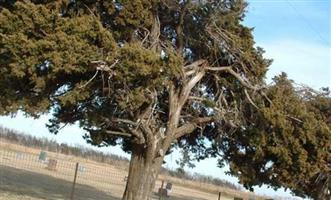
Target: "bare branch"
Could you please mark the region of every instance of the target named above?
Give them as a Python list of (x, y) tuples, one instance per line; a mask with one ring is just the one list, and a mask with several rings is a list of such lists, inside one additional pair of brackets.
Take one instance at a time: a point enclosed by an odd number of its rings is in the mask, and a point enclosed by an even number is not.
[(181, 109), (179, 105), (178, 98), (179, 98), (178, 93), (179, 92), (175, 90), (175, 87), (172, 83), (169, 88), (169, 105), (168, 122), (166, 126), (165, 133), (161, 133), (165, 135), (165, 139), (164, 137), (163, 142), (161, 149), (162, 149), (165, 151), (167, 150), (173, 140), (174, 135), (174, 131), (177, 127), (179, 122), (180, 111)]
[(207, 60), (203, 59), (200, 59), (190, 64), (184, 66), (184, 69), (190, 69), (195, 68), (202, 65), (203, 64), (207, 63)]
[(154, 89), (154, 94), (152, 94), (152, 96), (154, 101), (153, 105), (154, 104), (152, 108), (151, 106), (151, 110), (147, 121), (146, 124), (149, 124), (150, 121), (153, 116), (154, 113), (157, 105), (158, 100), (157, 95), (157, 93)]
[(287, 115), (286, 116), (286, 117), (299, 123), (305, 123), (303, 121), (297, 118)]
[(169, 123), (170, 127), (168, 127), (168, 130), (170, 130), (175, 127), (177, 126), (179, 118), (178, 107), (178, 94), (175, 90), (175, 89), (174, 85), (171, 85), (169, 91), (169, 114), (168, 119), (169, 117)]
[(96, 70), (96, 72), (93, 77), (89, 80), (83, 85), (79, 87), (81, 89), (87, 86), (91, 81), (95, 79), (99, 71), (100, 70)]
[(131, 134), (137, 138), (138, 139), (138, 143), (142, 144), (146, 142), (145, 138), (144, 138), (143, 134), (135, 129), (131, 128), (128, 128)]
[[(191, 95), (188, 99), (201, 102), (207, 101), (210, 99), (200, 97), (192, 96)], [(225, 111), (221, 108), (214, 106), (212, 107), (211, 108), (219, 113), (223, 114), (224, 112)]]
[(253, 101), (248, 93), (246, 89), (244, 89), (244, 94), (245, 92), (246, 97), (251, 104), (257, 109), (259, 109), (259, 108)]
[(153, 142), (154, 138), (153, 135), (153, 131), (149, 128), (147, 124), (141, 123), (140, 125), (140, 129), (141, 129), (145, 138), (145, 140), (148, 144), (149, 143)]
[(151, 49), (156, 50), (158, 49), (159, 45), (160, 29), (160, 22), (157, 12), (156, 15), (154, 18), (154, 22), (152, 26), (152, 28), (150, 32), (150, 33), (149, 37), (150, 35), (151, 45)]
[(175, 136), (176, 139), (181, 137), (192, 132), (197, 128), (197, 124), (193, 123), (189, 123), (189, 124), (184, 125), (176, 129)]
[(133, 126), (137, 126), (138, 124), (137, 123), (127, 119), (113, 118), (111, 118), (110, 121), (114, 122), (118, 122), (132, 125)]
[(262, 91), (261, 90), (261, 95), (266, 98), (269, 103), (272, 104), (272, 102), (268, 96)]
[(183, 89), (181, 93), (180, 99), (179, 102), (180, 106), (183, 106), (185, 103), (191, 91), (196, 84), (202, 79), (205, 74), (205, 72), (206, 71), (202, 70), (196, 74), (186, 85)]
[(237, 73), (233, 70), (231, 69), (227, 69), (227, 72), (234, 76), (241, 84), (250, 89), (256, 90), (260, 89), (258, 88), (253, 86), (248, 82), (245, 80)]
[(143, 45), (148, 38), (150, 34), (150, 31), (146, 28), (143, 27), (143, 28), (147, 33), (144, 38), (141, 42), (141, 45)]
[(206, 67), (207, 70), (212, 71), (226, 71), (231, 69), (231, 66), (224, 66), (222, 67)]
[(232, 68), (227, 66), (228, 67), (210, 67), (206, 68), (207, 70), (214, 71), (225, 71), (229, 73), (235, 77), (242, 85), (250, 89), (255, 90), (259, 90), (263, 88), (261, 87), (253, 86), (251, 83), (246, 80), (243, 79), (243, 77), (241, 77), (239, 73), (235, 72)]
[(106, 130), (106, 133), (113, 135), (118, 135), (128, 137), (132, 137), (132, 134), (124, 132), (116, 131), (114, 131)]
[(201, 102), (207, 100), (207, 99), (200, 97), (193, 96), (189, 96), (188, 99), (193, 100), (200, 101)]
[[(117, 58), (114, 63), (110, 66), (107, 65), (106, 62), (101, 60), (93, 61), (90, 62), (90, 65), (96, 68), (96, 71), (93, 77), (89, 80), (83, 85), (79, 87), (81, 89), (87, 86), (90, 82), (94, 80), (98, 74), (99, 70), (100, 71), (110, 72), (111, 71), (111, 67), (112, 69), (119, 61)], [(108, 79), (112, 76), (110, 75)], [(104, 79), (103, 77), (102, 75), (102, 79)], [(104, 80), (103, 81), (104, 83)]]
[(180, 127), (176, 129), (175, 134), (175, 138), (179, 138), (194, 131), (198, 126), (204, 123), (212, 122), (215, 119), (212, 117), (204, 117), (200, 118), (196, 118), (192, 120), (193, 121)]
[[(207, 61), (203, 59), (199, 59), (201, 60), (198, 60), (190, 64), (186, 65), (182, 68), (183, 70), (183, 71), (184, 76), (190, 76), (196, 74), (199, 70), (199, 66), (204, 65), (208, 64), (207, 63)], [(186, 79), (186, 77), (183, 78)]]
[(190, 3), (190, 0), (189, 0), (185, 2), (183, 8), (182, 6), (181, 11), (179, 15), (179, 19), (175, 29), (176, 29), (177, 37), (177, 52), (181, 53), (183, 51), (184, 45), (183, 29), (184, 19), (185, 15), (187, 11), (187, 7)]
[[(122, 131), (122, 135), (126, 136), (130, 135), (130, 137), (132, 136), (136, 138), (137, 138), (140, 143), (144, 143), (145, 141), (145, 139), (142, 134), (133, 127), (138, 127), (138, 123), (132, 121), (127, 119), (115, 118), (107, 119), (109, 118), (102, 117), (105, 122), (109, 126), (110, 123), (114, 122), (116, 123), (125, 124), (124, 129), (129, 131), (129, 133), (127, 133), (124, 131)], [(110, 133), (119, 135), (120, 132), (116, 131), (107, 130), (109, 134)], [(117, 128), (123, 130), (119, 127), (121, 126), (119, 126), (115, 128)]]
[(196, 73), (196, 70), (194, 69), (192, 70), (190, 70), (184, 73), (186, 74), (184, 75), (188, 76), (192, 75)]
[(229, 107), (227, 106), (229, 105), (224, 95), (223, 94), (223, 89), (219, 94), (217, 102), (218, 104), (223, 105), (223, 103), (225, 107)]

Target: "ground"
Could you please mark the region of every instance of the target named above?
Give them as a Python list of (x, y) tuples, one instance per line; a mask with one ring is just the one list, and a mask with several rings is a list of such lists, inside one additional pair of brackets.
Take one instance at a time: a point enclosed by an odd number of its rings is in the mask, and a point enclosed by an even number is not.
[[(70, 199), (72, 188), (76, 164), (78, 161), (79, 165), (77, 179), (77, 183), (75, 187), (74, 200), (120, 200), (125, 188), (125, 178), (127, 171), (121, 166), (111, 165), (66, 155), (49, 152), (47, 152), (48, 160), (53, 159), (57, 161), (57, 165), (55, 171), (47, 169), (47, 162), (43, 162), (38, 159), (40, 150), (29, 148), (0, 141), (0, 200), (38, 200), (42, 199), (55, 200)], [(205, 184), (200, 184), (190, 181), (185, 181), (177, 178), (160, 176), (153, 193), (153, 200), (159, 199), (156, 193), (161, 184), (161, 180), (165, 180), (173, 183), (173, 187), (170, 196), (167, 200), (214, 200), (218, 199), (218, 191), (222, 191), (222, 200), (233, 199), (234, 196), (245, 195), (245, 193), (236, 191), (232, 191), (228, 189), (216, 188), (216, 186)], [(232, 192), (232, 196), (227, 194)]]

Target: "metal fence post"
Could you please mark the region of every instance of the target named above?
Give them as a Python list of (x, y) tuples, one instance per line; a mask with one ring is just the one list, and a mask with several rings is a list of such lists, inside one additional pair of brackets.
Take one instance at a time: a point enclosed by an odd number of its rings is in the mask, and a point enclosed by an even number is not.
[(79, 163), (77, 162), (76, 164), (74, 178), (72, 188), (71, 195), (70, 199), (73, 200), (74, 200), (75, 187), (76, 183), (78, 169)]
[(164, 180), (162, 180), (161, 186), (158, 192), (159, 192), (159, 200), (163, 200), (163, 190), (164, 184)]
[(218, 199), (219, 200), (221, 199), (221, 192), (219, 192)]
[(162, 190), (164, 186), (164, 180), (162, 180), (161, 187)]

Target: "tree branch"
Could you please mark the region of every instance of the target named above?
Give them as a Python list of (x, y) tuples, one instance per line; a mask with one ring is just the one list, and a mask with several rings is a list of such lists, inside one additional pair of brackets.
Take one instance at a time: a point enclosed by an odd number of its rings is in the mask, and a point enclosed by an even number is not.
[(287, 115), (285, 116), (290, 119), (295, 121), (296, 122), (301, 123), (305, 123), (303, 121), (295, 117), (294, 117)]
[(181, 10), (178, 23), (176, 27), (177, 39), (177, 52), (182, 53), (184, 46), (183, 30), (184, 18), (187, 10), (187, 6), (188, 6), (190, 2), (189, 0), (185, 2)]
[(231, 66), (223, 66), (221, 67), (206, 67), (207, 70), (212, 71), (226, 71), (231, 69)]
[(201, 71), (197, 73), (194, 77), (190, 79), (186, 85), (184, 87), (179, 98), (179, 104), (181, 108), (185, 103), (188, 98), (191, 91), (196, 84), (202, 79), (205, 74), (205, 72), (206, 71), (202, 70)]
[(158, 15), (158, 13), (156, 13), (154, 17), (154, 22), (152, 26), (152, 28), (150, 32), (150, 33), (149, 37), (150, 35), (151, 45), (151, 50), (152, 48), (155, 52), (158, 49), (159, 45), (160, 29), (160, 21)]
[(118, 135), (128, 137), (132, 137), (132, 134), (124, 132), (116, 131), (106, 130), (106, 133), (114, 135)]
[(192, 70), (187, 71), (183, 74), (185, 74), (185, 76), (189, 76), (195, 74), (196, 73), (196, 69), (192, 69)]
[(111, 118), (111, 120), (109, 121), (115, 122), (129, 124), (133, 126), (137, 126), (138, 124), (137, 123), (127, 119), (115, 118)]
[(186, 76), (190, 76), (195, 74), (199, 69), (198, 67), (202, 65), (207, 64), (207, 60), (201, 59), (198, 60), (190, 64), (186, 65), (183, 67), (184, 75)]
[[(189, 96), (188, 99), (201, 102), (208, 101), (209, 101), (209, 99), (200, 97), (193, 96)], [(224, 113), (224, 111), (222, 110), (223, 109), (215, 106), (208, 106), (219, 113)]]
[(178, 120), (179, 115), (177, 114), (178, 110), (178, 94), (175, 90), (175, 89), (174, 85), (171, 85), (169, 91), (169, 111), (168, 120), (169, 122), (168, 127), (167, 129), (169, 130), (177, 126), (179, 119)]
[(176, 129), (175, 134), (175, 138), (179, 138), (185, 135), (194, 131), (199, 125), (200, 124), (211, 122), (215, 119), (212, 117), (203, 117), (201, 118), (196, 118), (190, 123), (184, 125)]
[(259, 108), (253, 101), (248, 93), (246, 89), (244, 89), (244, 94), (245, 92), (246, 97), (251, 104), (257, 109), (259, 109)]
[(147, 144), (150, 143), (152, 143), (154, 139), (152, 130), (145, 124), (143, 123), (140, 124), (140, 129), (142, 130), (144, 137), (145, 135), (145, 140)]
[[(103, 117), (102, 116), (103, 120), (108, 124), (108, 127), (112, 122), (125, 124), (125, 129), (130, 131), (130, 133), (124, 132), (125, 131), (121, 132), (108, 130), (106, 132), (110, 134), (117, 135), (122, 135), (128, 137), (132, 137), (132, 136), (138, 139), (139, 143), (143, 143), (145, 142), (145, 138), (143, 137), (142, 133), (141, 133), (135, 129), (138, 125), (138, 123), (132, 121), (127, 119), (115, 118), (107, 119), (109, 118)], [(119, 128), (118, 126), (117, 128)], [(131, 126), (133, 127), (130, 127)]]
[(194, 62), (190, 64), (184, 66), (184, 69), (190, 69), (195, 68), (205, 63), (207, 63), (207, 60), (203, 59), (198, 59), (200, 60), (197, 60)]
[(243, 77), (242, 77), (230, 67), (228, 66), (224, 67), (210, 67), (206, 68), (207, 70), (212, 71), (225, 71), (229, 73), (235, 77), (242, 85), (250, 89), (255, 90), (259, 90), (263, 88), (261, 87), (253, 86), (251, 83), (243, 79)]

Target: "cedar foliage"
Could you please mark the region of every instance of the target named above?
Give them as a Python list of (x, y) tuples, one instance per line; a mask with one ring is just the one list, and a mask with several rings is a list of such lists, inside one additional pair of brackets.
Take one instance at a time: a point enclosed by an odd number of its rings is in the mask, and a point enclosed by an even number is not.
[(322, 199), (330, 196), (331, 133), (330, 128), (330, 95), (326, 92), (316, 92), (308, 88), (298, 88), (283, 74), (275, 78), (273, 84), (267, 86), (264, 81), (265, 74), (271, 61), (263, 57), (263, 49), (254, 47), (252, 29), (242, 25), (245, 4), (242, 0), (184, 1), (165, 0), (109, 1), (94, 0), (60, 1), (34, 0), (13, 1), (1, 1), (0, 24), (0, 115), (14, 114), (19, 110), (34, 117), (50, 112), (53, 116), (48, 125), (51, 132), (57, 133), (62, 124), (71, 124), (77, 122), (87, 131), (85, 138), (94, 145), (121, 145), (125, 151), (131, 152), (135, 149), (145, 150), (145, 154), (157, 163), (176, 146), (192, 153), (197, 160), (212, 156), (220, 158), (220, 167), (226, 162), (230, 164), (230, 173), (238, 177), (247, 188), (265, 183), (277, 188), (282, 186), (293, 190), (296, 194)]

